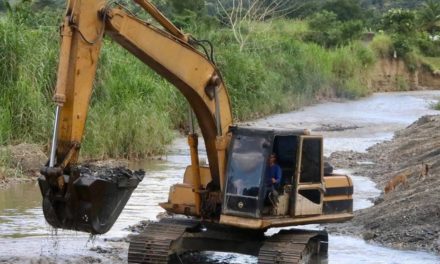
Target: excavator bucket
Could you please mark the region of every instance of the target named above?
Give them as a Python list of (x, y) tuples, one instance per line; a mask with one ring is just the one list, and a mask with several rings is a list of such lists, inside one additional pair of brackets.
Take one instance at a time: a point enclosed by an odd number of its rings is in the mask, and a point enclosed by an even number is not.
[(51, 186), (43, 175), (38, 180), (43, 199), (43, 212), (47, 222), (55, 228), (59, 228), (87, 232), (93, 234), (102, 234), (107, 232), (113, 225), (116, 221), (130, 197), (132, 193), (144, 176), (145, 171), (132, 171), (121, 167), (115, 168), (107, 168), (88, 165), (76, 167), (69, 175), (60, 176), (64, 178), (65, 186), (61, 190), (55, 187)]

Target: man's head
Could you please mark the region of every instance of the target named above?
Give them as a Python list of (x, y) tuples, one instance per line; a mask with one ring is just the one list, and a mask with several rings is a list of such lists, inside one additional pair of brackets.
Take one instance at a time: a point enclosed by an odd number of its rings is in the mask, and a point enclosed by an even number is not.
[(269, 157), (269, 164), (272, 165), (276, 164), (277, 158), (276, 154), (274, 153), (272, 153)]

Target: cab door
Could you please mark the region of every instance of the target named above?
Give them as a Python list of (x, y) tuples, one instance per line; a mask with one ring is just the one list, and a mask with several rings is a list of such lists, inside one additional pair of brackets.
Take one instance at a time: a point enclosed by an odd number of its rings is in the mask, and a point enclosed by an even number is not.
[(322, 136), (301, 136), (297, 155), (298, 159), (295, 177), (296, 181), (295, 190), (294, 216), (301, 216), (318, 215), (322, 214), (324, 190), (323, 173), (323, 140)]
[(224, 197), (223, 214), (253, 218), (261, 218), (261, 214), (264, 196), (263, 179), (268, 157), (271, 147), (271, 138), (264, 134), (241, 134), (234, 135), (231, 144), (228, 162), (227, 171), (226, 191)]

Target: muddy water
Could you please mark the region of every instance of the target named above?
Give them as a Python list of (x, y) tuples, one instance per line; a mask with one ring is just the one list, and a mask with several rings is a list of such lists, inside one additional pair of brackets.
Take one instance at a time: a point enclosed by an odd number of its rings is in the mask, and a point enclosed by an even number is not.
[[(127, 227), (145, 219), (154, 220), (161, 209), (156, 203), (166, 201), (170, 184), (181, 181), (185, 166), (190, 162), (185, 138), (176, 140), (170, 148), (172, 152), (161, 161), (146, 161), (132, 164), (132, 168), (145, 168), (146, 177), (135, 192), (118, 220), (108, 234), (92, 238), (85, 234), (68, 231), (53, 230), (45, 223), (40, 206), (40, 195), (36, 184), (21, 184), (0, 192), (0, 263), (125, 263), (128, 244), (122, 240), (130, 232)], [(425, 91), (423, 92), (379, 94), (359, 101), (340, 103), (328, 103), (306, 108), (300, 111), (265, 118), (254, 122), (257, 126), (300, 128), (309, 128), (325, 136), (326, 154), (339, 150), (349, 150), (364, 151), (369, 146), (392, 137), (393, 132), (408, 125), (422, 115), (440, 113), (429, 109), (429, 106), (440, 98), (440, 92)], [(423, 252), (403, 251), (384, 248), (373, 244), (368, 244), (358, 238), (330, 235), (329, 263), (440, 263), (440, 257)], [(360, 176), (352, 176), (355, 185), (354, 204), (355, 210), (372, 206), (370, 198), (377, 196), (380, 192), (370, 180)], [(257, 263), (254, 257), (232, 254), (207, 252), (202, 254), (200, 258), (212, 263)], [(307, 226), (304, 228), (321, 228), (318, 226)], [(274, 229), (267, 232), (272, 233), (278, 231)]]

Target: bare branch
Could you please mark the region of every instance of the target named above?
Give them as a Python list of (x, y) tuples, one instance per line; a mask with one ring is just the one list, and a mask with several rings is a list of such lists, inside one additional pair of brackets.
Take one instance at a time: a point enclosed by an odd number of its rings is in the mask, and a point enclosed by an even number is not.
[(302, 7), (303, 1), (299, 0), (274, 0), (270, 1), (264, 0), (217, 0), (217, 9), (221, 18), (228, 21), (230, 27), (237, 42), (240, 46), (240, 51), (244, 48), (249, 38), (257, 28), (257, 23), (263, 21), (268, 22), (285, 16), (297, 10)]

